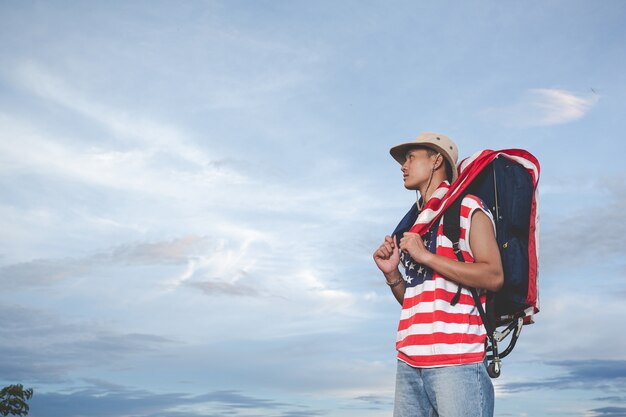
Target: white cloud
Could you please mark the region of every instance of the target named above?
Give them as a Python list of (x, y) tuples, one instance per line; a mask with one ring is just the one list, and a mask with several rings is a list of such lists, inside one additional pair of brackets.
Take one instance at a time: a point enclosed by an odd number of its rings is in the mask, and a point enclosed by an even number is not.
[[(194, 134), (178, 127), (154, 121), (133, 110), (115, 108), (74, 89), (68, 81), (33, 63), (22, 63), (13, 73), (13, 79), (31, 94), (63, 107), (82, 117), (81, 122), (92, 123), (95, 131), (103, 129), (114, 139), (87, 144), (89, 138), (67, 136), (66, 132), (54, 132), (38, 121), (7, 113), (0, 113), (0, 169), (6, 173), (33, 174), (43, 177), (55, 176), (64, 180), (75, 181), (119, 191), (145, 194), (177, 200), (177, 206), (198, 207), (199, 199), (241, 206), (243, 200), (254, 201), (257, 209), (285, 212), (302, 211), (311, 212), (323, 210), (327, 215), (344, 219), (354, 216), (362, 207), (371, 207), (371, 201), (356, 189), (363, 183), (341, 172), (341, 161), (318, 161), (315, 167), (317, 181), (323, 181), (330, 171), (334, 176), (323, 183), (305, 187), (283, 172), (268, 171), (268, 166), (254, 165), (247, 161), (231, 161), (212, 154), (213, 150), (198, 142)], [(268, 80), (269, 86), (263, 87), (271, 89), (275, 82)], [(116, 219), (108, 219), (119, 224), (127, 224)], [(242, 188), (234, 190), (240, 184)]]
[(82, 117), (81, 122), (94, 123), (93, 130), (104, 129), (113, 140), (100, 141), (95, 145), (85, 145), (87, 137), (68, 137), (65, 132), (56, 132), (34, 120), (22, 119), (14, 114), (0, 114), (0, 125), (2, 129), (0, 136), (0, 155), (4, 171), (36, 173), (40, 175), (55, 175), (68, 179), (119, 190), (157, 194), (169, 197), (193, 194), (212, 186), (217, 182), (234, 184), (248, 181), (241, 172), (230, 168), (214, 155), (209, 155), (206, 148), (194, 144), (192, 135), (180, 128), (152, 120), (139, 113), (116, 108), (93, 99), (71, 87), (69, 82), (32, 63), (23, 63), (11, 74), (14, 81), (29, 92), (47, 101), (63, 107)]
[(528, 90), (516, 103), (499, 107), (486, 109), (483, 113), (487, 119), (511, 127), (526, 127), (556, 125), (572, 122), (585, 116), (599, 100), (600, 96), (593, 92), (582, 94), (560, 89), (541, 88)]
[(595, 179), (575, 177), (568, 177), (550, 180), (550, 178), (540, 184), (538, 189), (541, 197), (565, 195), (579, 195), (582, 193), (589, 195), (588, 193), (598, 192), (598, 181)]
[(199, 165), (204, 165), (209, 159), (202, 151), (187, 144), (184, 137), (185, 133), (174, 127), (143, 118), (139, 115), (116, 109), (90, 99), (79, 92), (71, 88), (66, 81), (46, 71), (34, 63), (23, 63), (15, 70), (14, 77), (21, 86), (38, 96), (63, 106), (81, 115), (98, 123), (116, 135), (125, 138), (129, 138), (151, 147), (163, 148), (175, 153), (187, 161)]
[(127, 333), (114, 330), (103, 321), (66, 320), (53, 313), (37, 308), (26, 308), (0, 302), (0, 312), (7, 322), (0, 330), (0, 374), (10, 379), (21, 380), (25, 379), (36, 380), (57, 380), (66, 378), (67, 374), (78, 366), (92, 366), (104, 363), (112, 364), (126, 357), (150, 351), (158, 351), (174, 341), (157, 335), (133, 332)]
[[(548, 289), (540, 294), (542, 300), (541, 311), (536, 317), (536, 323), (523, 330), (516, 349), (524, 352), (532, 358), (546, 360), (559, 360), (563, 358), (575, 360), (585, 360), (597, 358), (612, 360), (624, 360), (623, 339), (620, 333), (614, 330), (622, 327), (621, 319), (626, 313), (626, 308), (619, 295), (607, 295), (607, 292), (590, 290), (577, 283), (571, 283), (572, 279), (569, 275), (561, 276), (553, 275), (547, 278), (561, 283), (556, 289)], [(570, 286), (570, 292), (562, 295), (564, 286)], [(602, 312), (597, 314), (592, 312)]]
[(254, 290), (245, 281), (249, 273), (254, 272), (257, 261), (262, 257), (269, 255), (253, 247), (255, 244), (267, 242), (269, 237), (255, 230), (246, 230), (234, 228), (233, 233), (229, 233), (230, 238), (222, 238), (216, 239), (209, 245), (204, 245), (204, 250), (188, 257), (185, 269), (164, 284), (165, 291), (172, 291), (181, 286), (187, 286), (201, 290), (208, 295), (256, 295), (258, 288)]
[(546, 125), (567, 123), (581, 118), (596, 104), (599, 98), (597, 94), (577, 95), (566, 90), (546, 89), (535, 89), (530, 92), (531, 96), (536, 99), (532, 104), (543, 112), (543, 117), (539, 120), (540, 124)]
[(36, 259), (25, 262), (7, 265), (0, 268), (0, 281), (7, 290), (18, 289), (24, 287), (31, 287), (49, 286), (68, 279), (75, 279), (80, 276), (87, 275), (95, 269), (116, 266), (184, 264), (198, 254), (210, 249), (212, 245), (210, 238), (190, 235), (171, 240), (152, 242), (145, 242), (121, 245), (109, 249), (86, 257), (78, 258), (46, 259)]
[[(178, 153), (187, 163), (181, 167), (163, 165), (160, 157), (169, 151), (141, 144), (135, 148), (122, 151), (103, 147), (86, 147), (69, 144), (53, 133), (40, 131), (25, 121), (21, 121), (12, 116), (0, 114), (0, 125), (2, 129), (0, 144), (0, 157), (3, 171), (17, 173), (33, 173), (44, 176), (53, 175), (67, 180), (119, 190), (162, 195), (166, 197), (180, 196), (184, 191), (197, 192), (189, 190), (189, 183), (203, 190), (217, 183), (236, 183), (245, 181), (244, 176), (212, 163), (207, 158), (200, 167), (184, 153)], [(177, 144), (171, 151), (177, 153)]]
[(332, 288), (321, 279), (315, 270), (304, 269), (294, 273), (294, 280), (292, 286), (291, 291), (297, 291), (301, 294), (309, 294), (309, 297), (303, 296), (304, 300), (311, 297), (308, 301), (315, 305), (318, 313), (336, 312), (347, 313), (351, 312), (355, 299), (354, 295), (346, 291)]
[(582, 267), (592, 267), (599, 262), (605, 267), (612, 265), (623, 258), (621, 247), (621, 238), (626, 231), (626, 226), (622, 220), (623, 213), (626, 209), (626, 188), (623, 176), (610, 179), (600, 178), (594, 181), (592, 191), (582, 189), (582, 193), (589, 201), (584, 209), (570, 207), (559, 214), (541, 236), (541, 254), (540, 261), (549, 271), (578, 270)]

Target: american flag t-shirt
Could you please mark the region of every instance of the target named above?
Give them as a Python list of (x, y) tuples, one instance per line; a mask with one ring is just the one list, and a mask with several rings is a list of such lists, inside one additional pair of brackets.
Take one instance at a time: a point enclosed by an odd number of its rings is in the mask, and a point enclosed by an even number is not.
[[(461, 296), (458, 303), (452, 307), (450, 302), (457, 292), (458, 288), (457, 284), (431, 269), (417, 263), (406, 253), (401, 252), (401, 262), (405, 271), (406, 288), (396, 344), (399, 359), (413, 366), (420, 367), (432, 367), (481, 362), (484, 359), (486, 332), (471, 294), (465, 287), (461, 291)], [(469, 236), (471, 229), (471, 216), (477, 210), (484, 211), (493, 222), (491, 214), (479, 198), (469, 195), (462, 200), (460, 224), (461, 230), (459, 245), (467, 262), (473, 262), (474, 258), (469, 245)], [(443, 233), (443, 218), (432, 224), (422, 236), (426, 247), (433, 253), (456, 260), (452, 244)], [(443, 183), (437, 191), (444, 193), (447, 189), (447, 183)], [(480, 298), (484, 304), (485, 298), (484, 292)], [(423, 211), (428, 209), (428, 203)]]

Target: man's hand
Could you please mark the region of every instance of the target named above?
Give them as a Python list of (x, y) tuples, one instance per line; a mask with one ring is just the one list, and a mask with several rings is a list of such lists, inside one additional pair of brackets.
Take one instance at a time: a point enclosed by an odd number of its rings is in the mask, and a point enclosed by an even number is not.
[(442, 255), (437, 255), (428, 251), (419, 235), (414, 233), (407, 232), (399, 242), (400, 249), (409, 254), (414, 261), (430, 268), (446, 278), (459, 284), (469, 287), (485, 289), (491, 291), (497, 291), (503, 286), (503, 270), (498, 246), (494, 232), (493, 223), (483, 211), (476, 210), (471, 219), (472, 224), (469, 239), (471, 249), (473, 253), (474, 262), (460, 262)]
[(427, 264), (428, 257), (432, 255), (425, 246), (423, 242), (422, 238), (419, 234), (410, 232), (405, 232), (403, 237), (400, 241), (400, 249), (409, 254), (414, 261), (421, 264)]
[(387, 235), (383, 243), (374, 253), (373, 256), (375, 262), (379, 269), (385, 274), (390, 274), (397, 270), (400, 260), (399, 250), (395, 242), (395, 235), (394, 238)]
[(391, 286), (391, 290), (394, 296), (401, 306), (403, 304), (405, 288), (405, 284), (402, 279), (402, 275), (398, 268), (400, 261), (400, 253), (395, 237), (386, 236), (382, 245), (374, 252), (373, 257), (376, 264), (383, 273), (385, 277), (386, 282)]

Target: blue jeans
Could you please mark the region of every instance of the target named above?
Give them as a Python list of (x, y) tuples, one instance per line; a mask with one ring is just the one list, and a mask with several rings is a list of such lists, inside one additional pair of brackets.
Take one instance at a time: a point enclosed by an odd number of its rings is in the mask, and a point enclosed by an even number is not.
[(484, 363), (448, 366), (433, 368), (415, 368), (398, 360), (394, 412), (393, 417), (492, 417), (494, 409), (494, 389)]

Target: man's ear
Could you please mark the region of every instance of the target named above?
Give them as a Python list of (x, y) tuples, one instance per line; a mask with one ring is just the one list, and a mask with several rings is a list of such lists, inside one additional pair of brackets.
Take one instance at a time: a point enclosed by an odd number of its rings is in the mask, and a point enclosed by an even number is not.
[(444, 160), (443, 156), (439, 153), (437, 153), (434, 165), (433, 166), (433, 170), (437, 170), (438, 169), (444, 164)]

